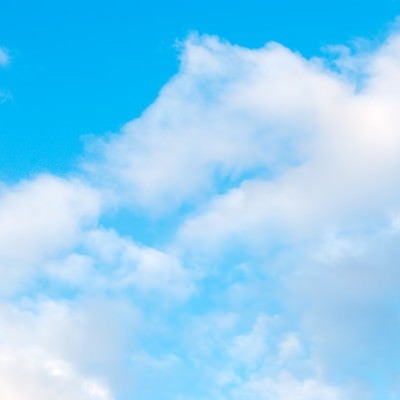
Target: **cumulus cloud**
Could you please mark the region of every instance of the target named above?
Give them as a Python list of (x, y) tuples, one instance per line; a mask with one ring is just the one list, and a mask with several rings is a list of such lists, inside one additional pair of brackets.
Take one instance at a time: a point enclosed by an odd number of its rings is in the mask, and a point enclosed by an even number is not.
[[(382, 381), (392, 391), (400, 372), (396, 365), (398, 328), (399, 253), (396, 246), (399, 234), (400, 119), (400, 35), (395, 31), (377, 49), (353, 53), (340, 46), (337, 59), (306, 58), (274, 42), (259, 49), (242, 48), (209, 36), (191, 36), (182, 46), (181, 69), (162, 89), (158, 98), (139, 118), (126, 124), (121, 131), (91, 144), (79, 179), (43, 176), (2, 188), (0, 195), (0, 265), (3, 293), (17, 293), (23, 282), (40, 277), (48, 296), (61, 297), (52, 301), (49, 313), (45, 306), (34, 314), (17, 311), (12, 323), (5, 321), (11, 332), (30, 331), (32, 336), (18, 334), (7, 347), (11, 334), (4, 333), (1, 368), (11, 386), (4, 386), (5, 395), (23, 398), (15, 382), (32, 372), (38, 384), (52, 376), (48, 391), (67, 383), (74, 388), (69, 397), (111, 399), (114, 388), (123, 386), (107, 365), (145, 379), (124, 388), (128, 397), (159, 398), (158, 387), (143, 388), (152, 373), (163, 377), (163, 395), (173, 398), (348, 400), (382, 397)], [(152, 226), (154, 231), (170, 224), (160, 246), (150, 244), (137, 226), (125, 235), (105, 221), (115, 208), (141, 216), (131, 224)], [(125, 336), (133, 327), (123, 322), (134, 318), (129, 311), (113, 320), (116, 311), (139, 308), (146, 317), (135, 326), (142, 347), (131, 344), (137, 339)], [(40, 350), (18, 375), (14, 365), (35, 349), (35, 344)], [(104, 301), (88, 307), (83, 299), (101, 297)], [(53, 393), (32, 386), (42, 398), (51, 398)], [(95, 377), (110, 376), (110, 388)], [(65, 296), (76, 304), (65, 308)], [(371, 377), (374, 364), (382, 371)], [(37, 293), (28, 292), (35, 304)], [(389, 336), (382, 342), (382, 330)], [(195, 386), (198, 394), (189, 393)]]
[(254, 111), (250, 104), (246, 109), (235, 104), (231, 90), (244, 79), (250, 78), (260, 67), (258, 59), (267, 63), (270, 53), (290, 57), (290, 52), (281, 46), (271, 45), (259, 53), (226, 44), (213, 37), (192, 38), (185, 43), (180, 73), (165, 86), (156, 102), (144, 112), (142, 117), (127, 124), (119, 135), (112, 135), (108, 141), (96, 144), (98, 163), (86, 164), (87, 168), (109, 185), (114, 183), (123, 200), (140, 206), (149, 211), (167, 211), (179, 207), (182, 203), (195, 201), (198, 196), (202, 197), (204, 192), (218, 190), (214, 181), (236, 181), (243, 175), (261, 168), (275, 170), (292, 161), (289, 157), (294, 136), (290, 137), (288, 127), (295, 122), (291, 120), (286, 127), (283, 122), (282, 141), (275, 135), (274, 128), (278, 120), (288, 120), (282, 115), (278, 115), (267, 121), (268, 117)]
[(180, 73), (165, 86), (156, 102), (138, 119), (126, 125), (120, 134), (112, 136), (96, 148), (102, 155), (100, 163), (89, 165), (92, 169), (108, 176), (116, 183), (122, 197), (147, 209), (176, 207), (211, 192), (223, 192), (205, 207), (203, 201), (202, 213), (185, 223), (182, 235), (210, 236), (207, 227), (211, 225), (216, 229), (210, 237), (210, 243), (219, 235), (247, 235), (246, 227), (284, 225), (291, 231), (309, 227), (313, 222), (330, 223), (340, 217), (347, 218), (350, 213), (344, 213), (350, 207), (351, 213), (379, 211), (383, 201), (390, 207), (398, 200), (394, 188), (397, 182), (399, 140), (396, 127), (399, 121), (395, 111), (399, 100), (393, 82), (398, 71), (398, 36), (394, 33), (383, 46), (366, 58), (358, 75), (366, 75), (360, 91), (347, 75), (334, 73), (319, 60), (307, 60), (274, 42), (258, 50), (250, 50), (225, 43), (213, 37), (193, 37), (185, 44)]
[[(369, 220), (383, 218), (397, 207), (399, 194), (397, 190), (399, 165), (397, 155), (400, 141), (397, 128), (399, 122), (396, 110), (400, 101), (389, 83), (400, 70), (398, 62), (399, 40), (395, 34), (375, 53), (370, 56), (364, 67), (368, 75), (359, 91), (341, 75), (336, 75), (313, 61), (307, 61), (288, 51), (262, 50), (268, 54), (267, 66), (249, 82), (248, 76), (230, 90), (229, 102), (235, 104), (237, 112), (249, 111), (265, 117), (265, 125), (281, 117), (274, 132), (279, 142), (286, 139), (281, 133), (290, 120), (293, 125), (290, 133), (296, 140), (295, 155), (301, 155), (297, 164), (281, 170), (278, 175), (248, 179), (212, 200), (204, 211), (188, 220), (181, 229), (180, 235), (191, 240), (205, 241), (207, 245), (238, 236), (242, 240), (265, 236), (268, 243), (270, 237), (290, 238), (333, 229), (348, 229), (365, 219), (367, 214)], [(216, 227), (210, 234), (209, 226)]]
[[(386, 257), (375, 247), (361, 259), (330, 264), (312, 261), (312, 254), (319, 253), (322, 258), (348, 251), (347, 241), (356, 237), (360, 248), (370, 245), (370, 231), (377, 232), (376, 240), (381, 242), (391, 226), (399, 205), (399, 156), (400, 144), (398, 107), (400, 103), (397, 87), (400, 74), (400, 36), (395, 31), (376, 49), (358, 53), (342, 49), (334, 61), (320, 58), (308, 59), (276, 43), (269, 43), (264, 48), (252, 50), (232, 45), (213, 37), (192, 37), (184, 44), (180, 71), (162, 90), (158, 99), (140, 118), (127, 124), (119, 134), (113, 135), (95, 146), (98, 158), (85, 166), (93, 178), (104, 177), (107, 190), (112, 190), (120, 202), (139, 208), (150, 215), (172, 214), (183, 208), (187, 213), (173, 240), (173, 245), (180, 253), (197, 260), (212, 253), (211, 260), (219, 260), (244, 245), (264, 255), (266, 265), (274, 266), (276, 285), (290, 273), (290, 291), (294, 304), (299, 298), (317, 306), (296, 310), (308, 329), (307, 334), (316, 362), (329, 363), (322, 353), (354, 336), (354, 343), (361, 339), (366, 328), (382, 322), (379, 316), (388, 306), (387, 291), (398, 287), (395, 270), (398, 256), (389, 239), (382, 242)], [(290, 398), (292, 392), (302, 393), (302, 398), (344, 399), (342, 392), (329, 384), (295, 377), (282, 385), (267, 381), (273, 397)], [(292, 355), (303, 352), (298, 336), (288, 336), (281, 342), (279, 356), (281, 366)], [(238, 337), (233, 350), (244, 346), (249, 335)], [(376, 335), (362, 343), (380, 345)], [(357, 378), (368, 379), (366, 374), (353, 372)], [(349, 328), (359, 318), (359, 327)], [(267, 257), (278, 252), (273, 261)], [(389, 307), (389, 316), (396, 311)], [(368, 310), (374, 315), (367, 319)]]
[(78, 242), (84, 228), (96, 221), (100, 208), (100, 201), (96, 192), (77, 180), (66, 180), (51, 176), (41, 176), (33, 180), (22, 182), (14, 186), (2, 188), (0, 194), (0, 218), (2, 222), (0, 232), (0, 267), (2, 275), (1, 287), (4, 292), (14, 288), (21, 280), (25, 280), (37, 271), (41, 263), (60, 252), (69, 250)]

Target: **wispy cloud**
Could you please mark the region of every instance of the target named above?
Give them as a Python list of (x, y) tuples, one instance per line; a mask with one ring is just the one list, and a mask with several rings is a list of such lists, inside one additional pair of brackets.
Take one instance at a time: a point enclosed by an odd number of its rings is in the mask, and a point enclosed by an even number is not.
[(6, 66), (10, 63), (10, 59), (9, 52), (4, 47), (0, 47), (0, 66)]

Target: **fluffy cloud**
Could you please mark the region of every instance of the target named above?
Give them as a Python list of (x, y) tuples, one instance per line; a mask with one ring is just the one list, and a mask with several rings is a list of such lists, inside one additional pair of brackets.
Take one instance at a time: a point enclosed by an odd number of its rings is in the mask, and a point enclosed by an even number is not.
[(129, 334), (137, 319), (135, 312), (127, 303), (98, 298), (82, 300), (78, 302), (66, 301), (60, 302), (49, 300), (31, 301), (25, 300), (17, 304), (1, 303), (0, 364), (0, 374), (1, 378), (0, 393), (4, 398), (21, 399), (49, 399), (53, 398), (68, 399), (72, 397), (81, 400), (114, 400), (108, 381), (120, 380), (121, 372), (121, 362)]
[[(123, 201), (135, 204), (151, 212), (170, 211), (185, 204), (201, 204), (180, 229), (180, 236), (198, 245), (201, 241), (208, 247), (230, 238), (253, 240), (261, 236), (270, 237), (305, 235), (323, 229), (334, 229), (339, 225), (357, 224), (362, 218), (382, 218), (382, 207), (389, 212), (396, 206), (399, 163), (397, 155), (400, 143), (396, 128), (399, 122), (397, 112), (399, 98), (392, 84), (398, 71), (399, 37), (394, 33), (378, 50), (368, 55), (362, 54), (363, 63), (357, 63), (357, 55), (351, 60), (346, 55), (346, 69), (342, 73), (334, 72), (319, 59), (307, 60), (274, 42), (258, 50), (251, 50), (228, 44), (213, 37), (192, 37), (184, 45), (181, 70), (162, 90), (158, 99), (140, 118), (126, 125), (121, 133), (96, 146), (98, 163), (87, 163), (87, 168), (105, 181), (108, 191), (112, 186)], [(350, 80), (348, 65), (358, 66), (356, 77)]]
[(111, 400), (113, 399), (108, 388), (93, 378), (86, 378), (78, 376), (72, 367), (62, 359), (52, 358), (43, 354), (39, 351), (27, 352), (21, 352), (17, 350), (0, 349), (0, 375), (2, 378), (2, 383), (0, 387), (0, 395), (4, 398), (8, 398), (18, 400), (29, 398), (33, 400), (57, 398), (62, 399), (68, 399), (73, 398), (79, 400)]
[(11, 187), (3, 187), (0, 193), (0, 218), (2, 222), (0, 232), (0, 268), (2, 272), (1, 287), (3, 291), (8, 291), (37, 271), (41, 263), (61, 252), (69, 250), (78, 242), (84, 228), (94, 223), (98, 216), (100, 208), (99, 198), (95, 191), (76, 180), (66, 180), (51, 176), (41, 176), (33, 180), (23, 182)]
[[(85, 166), (100, 178), (108, 185), (114, 185), (122, 199), (151, 211), (169, 211), (187, 202), (191, 203), (209, 191), (220, 190), (214, 181), (230, 184), (245, 175), (261, 169), (278, 170), (291, 161), (291, 141), (296, 137), (288, 130), (296, 121), (288, 122), (284, 115), (274, 115), (271, 119), (255, 111), (250, 103), (245, 107), (236, 104), (235, 96), (246, 93), (231, 93), (233, 89), (245, 79), (251, 79), (271, 57), (292, 58), (301, 65), (301, 59), (279, 45), (271, 45), (261, 51), (251, 51), (224, 43), (213, 37), (192, 38), (185, 43), (180, 73), (163, 88), (157, 101), (145, 111), (142, 117), (127, 124), (119, 135), (111, 136), (108, 141), (94, 145), (99, 161)], [(276, 136), (275, 128), (279, 129), (281, 137)], [(280, 120), (283, 126), (277, 126)], [(300, 109), (298, 115), (302, 118)]]
[[(254, 240), (264, 235), (266, 244), (279, 236), (281, 240), (339, 229), (351, 229), (367, 218), (371, 221), (382, 219), (395, 210), (399, 202), (398, 181), (399, 162), (397, 157), (400, 141), (397, 128), (400, 122), (396, 111), (400, 99), (389, 84), (400, 71), (398, 56), (400, 48), (398, 35), (393, 35), (385, 45), (367, 59), (364, 68), (359, 74), (368, 73), (359, 91), (341, 75), (335, 75), (314, 60), (307, 61), (294, 54), (280, 48), (260, 51), (258, 68), (253, 72), (231, 87), (227, 99), (228, 104), (233, 104), (237, 113), (253, 113), (255, 118), (264, 118), (264, 136), (271, 124), (275, 124), (273, 131), (278, 142), (285, 142), (289, 136), (289, 142), (297, 159), (295, 164), (282, 169), (276, 175), (264, 170), (264, 176), (248, 179), (212, 200), (204, 210), (187, 221), (181, 229), (180, 235), (187, 241), (205, 241), (206, 246), (238, 236), (241, 241)], [(285, 154), (278, 151), (277, 158), (285, 158)], [(269, 160), (266, 153), (264, 160)], [(210, 232), (210, 225), (215, 228)]]
[[(311, 359), (332, 372), (328, 365), (337, 351), (357, 351), (343, 345), (348, 342), (380, 347), (379, 330), (363, 339), (363, 331), (382, 324), (382, 314), (394, 315), (396, 307), (387, 297), (398, 285), (395, 271), (398, 255), (386, 233), (391, 227), (399, 206), (400, 146), (397, 81), (400, 74), (400, 35), (394, 33), (375, 51), (352, 55), (349, 50), (334, 60), (307, 59), (273, 42), (256, 51), (231, 45), (213, 37), (192, 37), (184, 45), (180, 72), (163, 88), (157, 101), (138, 119), (126, 125), (121, 132), (96, 145), (98, 160), (86, 165), (93, 177), (105, 177), (107, 190), (113, 189), (119, 200), (148, 213), (173, 213), (182, 208), (187, 213), (172, 244), (180, 253), (197, 260), (210, 253), (220, 260), (239, 250), (243, 244), (252, 246), (250, 253), (263, 254), (265, 264), (274, 269), (275, 285), (283, 289), (289, 278), (290, 288), (284, 291), (298, 307), (304, 301), (310, 307), (296, 308), (297, 319), (304, 322), (313, 355)], [(266, 379), (273, 397), (290, 398), (292, 392), (301, 393), (303, 398), (345, 399), (341, 390), (313, 378), (305, 379), (295, 377), (284, 384)], [(332, 264), (313, 261), (313, 253), (323, 258), (352, 247), (352, 238), (356, 238), (361, 247), (370, 246), (370, 231), (375, 232), (388, 256), (374, 246), (366, 256)], [(295, 336), (289, 336), (280, 344), (280, 363), (292, 353), (301, 352), (301, 347)], [(342, 361), (341, 366), (347, 365), (347, 378), (368, 380), (368, 373), (357, 371), (357, 365)], [(232, 350), (245, 346), (249, 335), (238, 337)], [(331, 379), (341, 381), (343, 377), (333, 373)], [(386, 347), (379, 350), (383, 364)], [(393, 323), (389, 331), (397, 332)], [(253, 353), (249, 350), (245, 354), (251, 358)], [(258, 340), (251, 342), (258, 349)]]
[[(27, 397), (16, 381), (27, 379), (37, 397), (48, 398), (63, 385), (71, 386), (70, 398), (112, 399), (111, 392), (146, 398), (164, 397), (198, 400), (202, 398), (341, 400), (385, 397), (396, 384), (400, 372), (397, 366), (398, 308), (397, 292), (400, 286), (398, 266), (400, 141), (399, 127), (400, 35), (395, 32), (376, 50), (353, 55), (342, 46), (337, 59), (308, 59), (274, 42), (256, 50), (235, 46), (214, 37), (191, 37), (183, 44), (180, 71), (161, 91), (157, 100), (137, 119), (126, 124), (121, 131), (92, 144), (79, 179), (42, 176), (11, 186), (4, 186), (0, 195), (0, 265), (3, 293), (14, 293), (22, 283), (39, 278), (46, 295), (54, 298), (45, 307), (31, 290), (34, 312), (21, 311), (21, 306), (3, 303), (5, 333), (0, 338), (0, 373), (9, 384), (0, 387), (5, 396)], [(126, 234), (119, 233), (120, 220), (108, 218), (115, 208), (134, 216)], [(154, 248), (139, 225), (150, 226), (162, 238)], [(163, 387), (144, 388), (155, 375), (161, 379)], [(146, 317), (133, 326), (127, 322), (135, 320), (135, 309)], [(14, 366), (22, 361), (25, 367), (19, 371)], [(107, 375), (110, 387), (101, 380)], [(366, 392), (354, 389), (366, 385)]]

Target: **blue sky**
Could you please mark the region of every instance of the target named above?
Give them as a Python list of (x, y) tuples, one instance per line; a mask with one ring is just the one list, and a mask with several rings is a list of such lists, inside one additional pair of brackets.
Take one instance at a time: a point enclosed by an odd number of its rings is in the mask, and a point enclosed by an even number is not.
[(400, 134), (400, 39), (397, 1), (369, 2), (273, 2), (249, 1), (238, 6), (227, 2), (184, 3), (72, 2), (67, 3), (14, 1), (0, 5), (0, 399), (150, 400), (394, 400), (400, 398), (399, 338), (400, 240)]

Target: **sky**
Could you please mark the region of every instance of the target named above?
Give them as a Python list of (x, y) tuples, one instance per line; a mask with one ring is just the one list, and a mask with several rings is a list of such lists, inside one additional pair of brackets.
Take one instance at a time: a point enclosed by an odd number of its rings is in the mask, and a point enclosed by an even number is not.
[(64, 2), (4, 0), (0, 6), (0, 398), (10, 400), (155, 400), (397, 400), (400, 396), (399, 338), (400, 332), (400, 127), (400, 4), (397, 0), (316, 2), (287, 0), (279, 2), (249, 0), (240, 5), (225, 1), (181, 2), (75, 1)]

